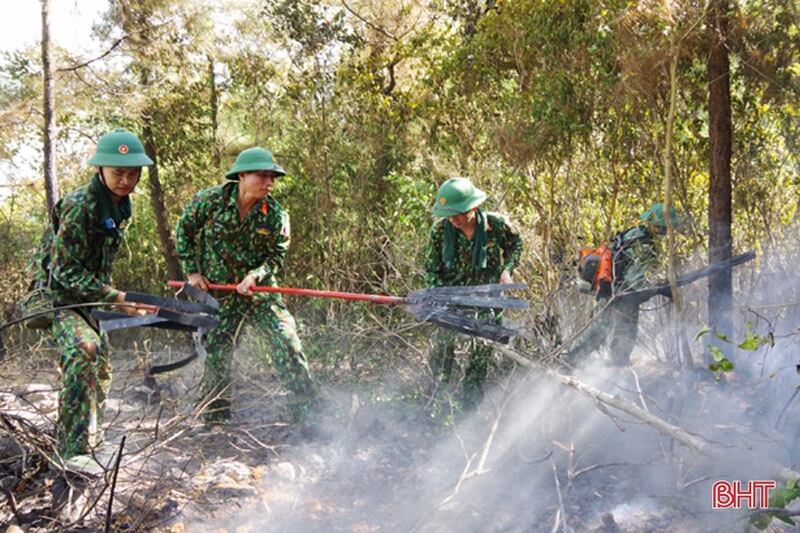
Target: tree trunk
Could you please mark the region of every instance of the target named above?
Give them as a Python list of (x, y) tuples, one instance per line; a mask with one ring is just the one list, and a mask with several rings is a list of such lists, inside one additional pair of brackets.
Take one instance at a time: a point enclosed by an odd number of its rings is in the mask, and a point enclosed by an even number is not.
[[(707, 68), (709, 84), (710, 177), (708, 218), (709, 226), (709, 263), (713, 264), (732, 257), (732, 195), (731, 174), (732, 130), (728, 50), (726, 41), (728, 33), (727, 12), (729, 8), (727, 0), (718, 0), (711, 3), (708, 13), (709, 48)], [(734, 334), (731, 316), (732, 298), (732, 270), (723, 270), (709, 278), (708, 308), (710, 325), (729, 335)]]
[(668, 278), (671, 290), (674, 306), (671, 314), (677, 329), (677, 337), (674, 346), (674, 356), (669, 357), (678, 368), (684, 367), (688, 369), (693, 367), (692, 355), (689, 346), (683, 318), (683, 300), (682, 291), (677, 284), (675, 230), (670, 213), (673, 207), (673, 194), (674, 184), (673, 171), (674, 167), (673, 142), (673, 135), (677, 101), (678, 77), (678, 63), (680, 55), (681, 40), (676, 30), (673, 40), (670, 65), (670, 102), (666, 126), (665, 141), (663, 156), (664, 172), (664, 209), (667, 232)]
[(673, 175), (672, 152), (674, 123), (676, 111), (678, 82), (677, 73), (681, 42), (676, 33), (671, 52), (670, 69), (670, 97), (669, 110), (666, 125), (664, 150), (663, 154), (664, 174), (664, 212), (667, 231), (668, 277), (672, 292), (672, 298), (677, 312), (679, 315), (683, 307), (682, 300), (682, 294), (677, 284), (675, 253), (675, 234), (671, 216), (673, 189)]
[(50, 55), (49, 1), (50, 0), (41, 0), (42, 28), (42, 39), (41, 43), (43, 72), (43, 89), (44, 99), (43, 103), (44, 121), (44, 174), (48, 215), (51, 221), (54, 206), (58, 198), (58, 190), (55, 172), (55, 118), (53, 106), (53, 74)]
[(217, 171), (221, 172), (221, 156), (217, 137), (218, 133), (218, 92), (215, 77), (215, 63), (212, 56), (208, 54), (207, 58), (208, 64), (208, 71), (210, 94), (210, 106), (212, 126), (213, 156), (213, 162)]
[(182, 279), (183, 275), (177, 256), (169, 225), (159, 176), (157, 154), (149, 116), (146, 112), (143, 116), (143, 143), (147, 154), (155, 163), (149, 167), (148, 178), (151, 205), (156, 218), (156, 227), (164, 252), (168, 273), (171, 279)]

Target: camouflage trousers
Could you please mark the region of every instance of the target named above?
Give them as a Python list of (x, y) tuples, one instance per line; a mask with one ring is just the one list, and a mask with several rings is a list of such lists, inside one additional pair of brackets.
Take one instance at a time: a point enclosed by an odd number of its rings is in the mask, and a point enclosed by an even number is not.
[(296, 328), (295, 320), (279, 297), (257, 295), (250, 298), (237, 295), (232, 295), (221, 302), (218, 326), (208, 333), (206, 345), (207, 354), (202, 382), (202, 393), (204, 400), (209, 402), (204, 413), (205, 421), (226, 421), (230, 419), (231, 392), (231, 363), (233, 347), (240, 329), (244, 321), (249, 322), (259, 334), (268, 339), (273, 364), (286, 388), (292, 393), (293, 416), (302, 416), (314, 396), (314, 390), (307, 363)]
[(598, 349), (611, 337), (609, 348), (612, 363), (616, 366), (625, 366), (630, 364), (630, 356), (635, 346), (638, 330), (640, 305), (646, 301), (649, 297), (631, 296), (617, 298), (605, 305), (605, 301), (600, 303), (602, 310), (593, 318), (592, 322), (576, 342), (570, 351), (568, 357), (571, 363), (576, 364)]
[(76, 455), (88, 453), (99, 443), (102, 411), (104, 402), (111, 383), (111, 368), (108, 354), (109, 348), (107, 338), (96, 331), (80, 313), (70, 310), (55, 312), (51, 329), (53, 340), (60, 354), (59, 364), (61, 381), (56, 429), (57, 449), (62, 459), (67, 459)]
[[(492, 360), (493, 350), (486, 342), (479, 338), (463, 335), (448, 329), (438, 328), (433, 337), (433, 348), (429, 357), (429, 365), (433, 378), (433, 387), (435, 392), (442, 391), (442, 387), (457, 378), (458, 388), (456, 397), (463, 411), (468, 411), (475, 409), (483, 401), (484, 389), (484, 384), (487, 378)], [(501, 322), (503, 313), (490, 310), (485, 310), (474, 315), (481, 320)], [(466, 362), (462, 369), (458, 362), (457, 351), (467, 351)]]

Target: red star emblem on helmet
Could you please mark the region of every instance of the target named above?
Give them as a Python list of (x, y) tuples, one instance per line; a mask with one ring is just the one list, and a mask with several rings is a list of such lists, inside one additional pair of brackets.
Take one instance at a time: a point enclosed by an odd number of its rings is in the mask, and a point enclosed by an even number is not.
[(129, 152), (129, 148), (128, 146), (124, 144), (120, 144), (118, 148), (119, 153), (123, 154), (127, 154)]

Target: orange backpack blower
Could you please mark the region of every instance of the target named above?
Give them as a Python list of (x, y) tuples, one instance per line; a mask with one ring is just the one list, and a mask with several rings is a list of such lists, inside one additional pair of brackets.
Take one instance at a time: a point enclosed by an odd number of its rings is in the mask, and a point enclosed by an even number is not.
[(579, 250), (577, 264), (578, 274), (581, 279), (591, 284), (592, 292), (599, 296), (607, 297), (611, 295), (614, 278), (614, 253), (613, 248), (609, 243), (605, 243), (598, 247), (588, 247)]

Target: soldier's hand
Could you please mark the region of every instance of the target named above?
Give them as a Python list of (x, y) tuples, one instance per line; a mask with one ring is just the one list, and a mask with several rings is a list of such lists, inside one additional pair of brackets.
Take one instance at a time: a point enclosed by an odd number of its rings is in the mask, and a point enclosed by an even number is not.
[(504, 270), (501, 274), (500, 279), (500, 283), (503, 284), (509, 284), (513, 283), (512, 277), (510, 272), (508, 270)]
[(252, 296), (251, 287), (256, 285), (257, 281), (255, 275), (249, 274), (237, 285), (236, 289), (239, 294), (247, 296)]
[(194, 287), (204, 291), (208, 291), (208, 287), (209, 281), (200, 273), (192, 273), (187, 276), (187, 280), (188, 284)]
[(116, 306), (120, 311), (131, 316), (139, 316), (157, 312), (157, 308), (153, 306), (143, 304), (125, 303), (126, 292), (120, 290), (114, 302), (125, 305)]

